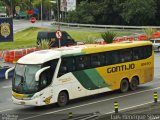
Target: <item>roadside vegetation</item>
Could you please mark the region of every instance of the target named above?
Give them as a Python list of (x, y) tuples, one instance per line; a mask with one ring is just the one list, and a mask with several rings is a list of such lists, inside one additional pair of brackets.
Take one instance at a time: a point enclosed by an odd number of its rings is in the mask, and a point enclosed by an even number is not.
[[(37, 40), (37, 36), (38, 32), (43, 31), (54, 31), (56, 30), (52, 29), (36, 28), (31, 27), (31, 28), (26, 29), (20, 32), (15, 33), (14, 36), (14, 42), (1, 42), (0, 45), (0, 50), (4, 50), (7, 49), (7, 50), (12, 49), (17, 49), (30, 47), (37, 46), (36, 42)], [(75, 41), (82, 41), (87, 44), (90, 43), (95, 43), (95, 40), (99, 38), (102, 38), (101, 35), (103, 32), (96, 32), (80, 31), (70, 30), (68, 31), (67, 31), (70, 35)], [(117, 32), (117, 36), (123, 36), (130, 35), (133, 33), (129, 32)], [(44, 45), (47, 43), (44, 43), (42, 47), (43, 50), (46, 46)]]
[(153, 33), (157, 31), (156, 29), (152, 28), (146, 28), (145, 30), (144, 28), (144, 33), (147, 35), (149, 40), (152, 38)]
[(38, 32), (43, 31), (48, 31), (48, 29), (36, 28), (31, 28), (33, 27), (26, 29), (22, 31), (18, 32), (14, 34), (14, 42), (1, 42), (0, 45), (0, 50), (7, 49), (14, 49), (25, 48), (29, 47), (36, 46), (37, 34)]
[(117, 34), (118, 33), (114, 32), (110, 31), (112, 32), (108, 31), (103, 33), (102, 32), (101, 36), (106, 43), (112, 43)]
[[(61, 21), (66, 22), (88, 24), (97, 24), (116, 25), (137, 25), (141, 26), (145, 25), (146, 26), (151, 25), (149, 26), (155, 25), (159, 26), (160, 24), (159, 19), (160, 21), (160, 1), (158, 0), (77, 0), (76, 5), (76, 9), (72, 11), (63, 12), (63, 13), (60, 10), (60, 14), (61, 14), (65, 13), (64, 14), (60, 20)], [(32, 10), (30, 9), (34, 8), (38, 11), (41, 11), (41, 0), (0, 0), (0, 6), (6, 6), (7, 14), (9, 16), (13, 16), (16, 18), (21, 16), (26, 15), (25, 19), (29, 19), (29, 16), (27, 10)], [(56, 20), (58, 19), (57, 5), (56, 3), (52, 3), (51, 5), (51, 0), (43, 0), (43, 9), (44, 7), (43, 15), (43, 19), (47, 20), (53, 18)], [(16, 12), (17, 11), (12, 9), (16, 7), (14, 6), (20, 6), (20, 12), (18, 16), (14, 16)], [(33, 15), (37, 18), (35, 19), (41, 19), (41, 12), (39, 12)], [(52, 15), (51, 17), (50, 13), (54, 12), (54, 16)], [(58, 0), (53, 0), (56, 1)]]
[(40, 50), (49, 49), (51, 48), (51, 42), (47, 40), (40, 40), (42, 41), (37, 44), (39, 44), (38, 47)]

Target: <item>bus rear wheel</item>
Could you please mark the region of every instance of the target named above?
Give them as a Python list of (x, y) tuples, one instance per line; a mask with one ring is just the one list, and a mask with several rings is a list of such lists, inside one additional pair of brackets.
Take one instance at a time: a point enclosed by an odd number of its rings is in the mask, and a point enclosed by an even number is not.
[(65, 106), (67, 104), (69, 100), (67, 92), (63, 91), (59, 93), (58, 98), (57, 105), (60, 107)]
[(134, 77), (131, 79), (130, 86), (130, 90), (134, 91), (135, 90), (136, 90), (139, 84), (139, 82), (138, 78)]
[(129, 83), (127, 79), (123, 79), (120, 84), (120, 91), (123, 93), (128, 91), (129, 87)]

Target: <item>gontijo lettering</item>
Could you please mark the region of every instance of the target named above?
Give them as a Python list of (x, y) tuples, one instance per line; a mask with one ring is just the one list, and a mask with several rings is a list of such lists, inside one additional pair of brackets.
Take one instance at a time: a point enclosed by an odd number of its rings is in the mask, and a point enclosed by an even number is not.
[(130, 70), (135, 68), (135, 64), (133, 62), (132, 64), (126, 65), (124, 65), (112, 67), (107, 68), (107, 73), (112, 73), (122, 71)]

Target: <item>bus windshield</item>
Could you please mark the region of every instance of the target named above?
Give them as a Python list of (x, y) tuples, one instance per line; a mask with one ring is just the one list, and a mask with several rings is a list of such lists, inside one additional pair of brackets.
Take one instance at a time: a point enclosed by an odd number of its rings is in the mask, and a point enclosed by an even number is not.
[(13, 81), (13, 90), (18, 93), (34, 93), (38, 91), (39, 87), (38, 83), (39, 85), (39, 82), (37, 81), (35, 81), (35, 75), (38, 70), (42, 68), (40, 67), (43, 65), (29, 65), (17, 64), (15, 68), (15, 73)]

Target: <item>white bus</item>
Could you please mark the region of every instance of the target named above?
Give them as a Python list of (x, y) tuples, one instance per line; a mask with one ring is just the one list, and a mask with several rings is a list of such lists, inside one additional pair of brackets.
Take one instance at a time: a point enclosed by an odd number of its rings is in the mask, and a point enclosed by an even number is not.
[(6, 75), (6, 79), (9, 71), (15, 69), (12, 85), (12, 99), (14, 103), (24, 105), (28, 105), (39, 106), (51, 104), (56, 102), (59, 106), (63, 106), (67, 104), (69, 100), (82, 97), (100, 93), (119, 89), (123, 92), (126, 92), (130, 89), (135, 90), (139, 84), (142, 84), (153, 80), (154, 60), (154, 55), (152, 47), (152, 43), (148, 41), (135, 41), (137, 42), (119, 43), (104, 45), (86, 45), (58, 48), (46, 50), (37, 51), (29, 54), (19, 59), (15, 67), (7, 70)]

